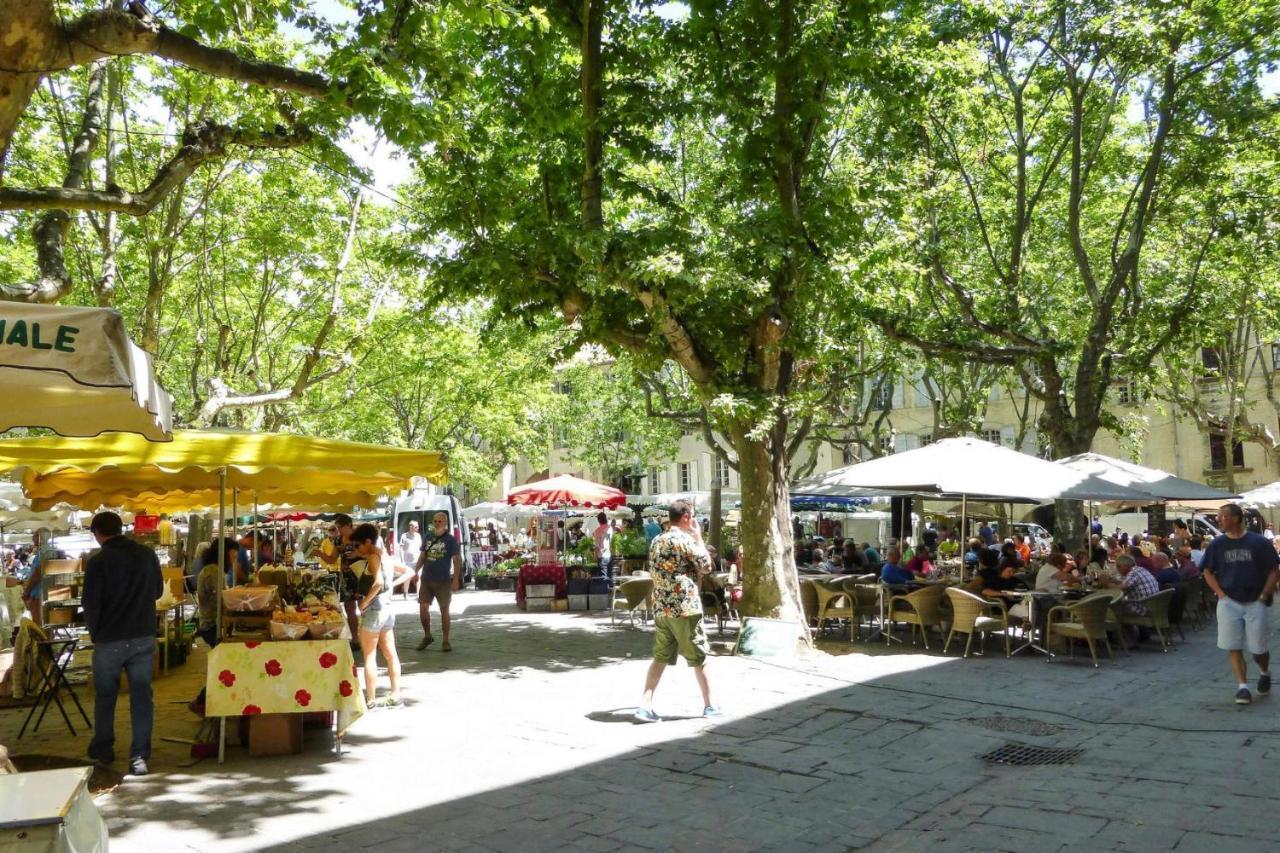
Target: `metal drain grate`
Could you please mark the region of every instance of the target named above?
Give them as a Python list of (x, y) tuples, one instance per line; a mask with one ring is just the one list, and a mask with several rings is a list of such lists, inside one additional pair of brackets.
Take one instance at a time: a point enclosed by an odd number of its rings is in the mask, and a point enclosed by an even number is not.
[(1081, 748), (1041, 747), (1016, 743), (1008, 743), (982, 756), (983, 760), (992, 763), (1014, 766), (1055, 765), (1070, 764), (1085, 751)]

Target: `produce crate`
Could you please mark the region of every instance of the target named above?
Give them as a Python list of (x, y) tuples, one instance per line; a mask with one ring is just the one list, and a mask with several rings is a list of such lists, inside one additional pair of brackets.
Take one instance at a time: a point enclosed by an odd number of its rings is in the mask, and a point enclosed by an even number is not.
[(589, 582), (589, 594), (593, 595), (608, 595), (610, 591), (610, 581), (606, 578), (592, 578)]
[(526, 598), (554, 598), (556, 591), (556, 584), (530, 584), (525, 587)]
[(589, 601), (588, 607), (592, 610), (608, 610), (611, 604), (611, 595), (605, 594), (593, 594), (588, 595)]
[(525, 604), (525, 608), (527, 612), (550, 612), (553, 608), (556, 599), (553, 597), (531, 597), (526, 597)]
[(552, 605), (552, 611), (566, 611), (568, 608), (568, 600), (564, 598), (558, 598), (553, 600)]
[(570, 593), (568, 597), (568, 609), (575, 611), (584, 611), (589, 609), (589, 604), (590, 596), (586, 594), (574, 594)]

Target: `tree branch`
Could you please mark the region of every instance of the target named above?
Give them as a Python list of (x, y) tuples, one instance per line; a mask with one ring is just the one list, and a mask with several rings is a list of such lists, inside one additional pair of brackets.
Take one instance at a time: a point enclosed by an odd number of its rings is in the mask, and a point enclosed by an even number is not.
[(78, 187), (42, 188), (0, 187), (0, 210), (77, 210), (126, 213), (135, 216), (145, 216), (201, 165), (227, 156), (230, 145), (240, 145), (251, 148), (280, 149), (299, 147), (312, 139), (309, 129), (299, 128), (289, 132), (280, 126), (270, 133), (209, 123), (198, 123), (187, 128), (183, 134), (182, 145), (170, 160), (161, 166), (147, 187), (136, 194), (119, 187), (110, 186), (100, 191), (82, 189)]

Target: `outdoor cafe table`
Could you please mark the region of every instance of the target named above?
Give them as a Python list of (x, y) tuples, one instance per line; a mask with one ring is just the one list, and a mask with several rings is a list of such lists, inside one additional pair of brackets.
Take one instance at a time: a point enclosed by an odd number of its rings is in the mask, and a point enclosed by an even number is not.
[(337, 712), (336, 735), (339, 752), (343, 734), (366, 710), (349, 642), (345, 639), (330, 640), (224, 641), (209, 652), (206, 681), (206, 713), (208, 717), (231, 717), (281, 713)]
[(1028, 610), (1027, 621), (1030, 626), (1027, 635), (1027, 641), (1011, 651), (1010, 656), (1016, 655), (1023, 651), (1030, 650), (1037, 651), (1047, 656), (1053, 657), (1049, 650), (1035, 642), (1037, 601), (1041, 599), (1057, 599), (1061, 597), (1061, 593), (1052, 592), (1044, 590), (1008, 590), (1005, 595), (1012, 598), (1025, 599), (1028, 604)]

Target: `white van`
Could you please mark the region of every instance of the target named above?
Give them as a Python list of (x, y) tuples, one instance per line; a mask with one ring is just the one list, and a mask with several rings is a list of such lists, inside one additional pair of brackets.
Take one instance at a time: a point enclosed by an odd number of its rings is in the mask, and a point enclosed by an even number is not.
[(445, 512), (449, 518), (449, 530), (459, 542), (464, 576), (459, 583), (465, 584), (471, 580), (471, 566), (469, 558), (469, 540), (458, 500), (451, 495), (429, 493), (426, 489), (417, 489), (396, 499), (393, 512), (394, 540), (399, 543), (400, 536), (407, 531), (410, 521), (417, 521), (419, 533), (426, 542), (432, 532), (431, 521), (436, 512)]

